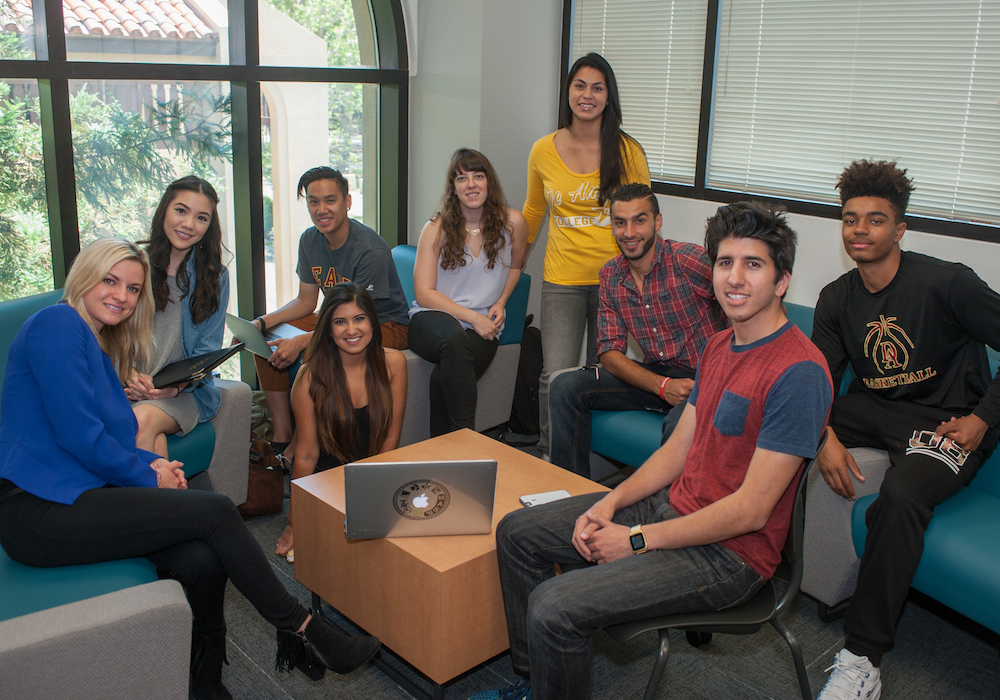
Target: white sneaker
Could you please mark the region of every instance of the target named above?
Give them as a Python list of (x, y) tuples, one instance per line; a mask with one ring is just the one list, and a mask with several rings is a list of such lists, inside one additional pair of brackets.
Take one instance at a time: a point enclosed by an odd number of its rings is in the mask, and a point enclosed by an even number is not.
[(833, 671), (816, 700), (879, 700), (881, 693), (880, 671), (869, 660), (867, 656), (857, 656), (845, 648), (836, 655), (833, 664), (826, 671)]

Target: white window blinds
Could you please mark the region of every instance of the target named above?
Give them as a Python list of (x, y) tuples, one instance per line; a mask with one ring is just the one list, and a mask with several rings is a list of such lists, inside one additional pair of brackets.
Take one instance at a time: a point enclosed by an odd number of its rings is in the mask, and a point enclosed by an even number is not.
[(571, 62), (591, 51), (601, 54), (612, 66), (618, 83), (623, 113), (623, 129), (643, 145), (653, 179), (693, 185), (696, 159), (706, 15), (706, 3), (687, 0), (575, 0), (574, 5)]
[[(722, 0), (706, 187), (815, 202), (837, 203), (836, 177), (851, 160), (865, 158), (897, 160), (916, 181), (909, 212), (952, 220), (1000, 225), (1000, 0), (917, 0), (905, 3), (889, 0)], [(622, 95), (625, 129), (645, 147), (654, 180), (693, 184), (707, 3), (693, 0), (574, 0), (572, 59), (592, 50), (602, 53), (614, 67)]]
[(837, 202), (834, 185), (841, 170), (853, 159), (864, 158), (897, 160), (916, 182), (908, 211), (948, 219), (1000, 222), (1000, 3), (986, 0), (938, 2), (758, 0), (732, 0), (721, 5), (714, 120), (707, 183), (709, 187), (782, 196), (820, 202)]

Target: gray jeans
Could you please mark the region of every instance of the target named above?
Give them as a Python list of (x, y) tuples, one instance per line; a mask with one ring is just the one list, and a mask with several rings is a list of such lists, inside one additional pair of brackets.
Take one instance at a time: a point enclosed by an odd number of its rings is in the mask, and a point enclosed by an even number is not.
[(540, 325), (542, 337), (543, 367), (539, 382), (539, 436), (538, 449), (546, 455), (550, 452), (549, 389), (551, 375), (559, 370), (579, 365), (580, 351), (586, 329), (587, 333), (586, 365), (596, 364), (598, 297), (599, 285), (585, 285), (579, 286), (561, 285), (543, 281), (541, 296), (541, 316)]
[[(591, 637), (596, 630), (615, 624), (667, 614), (722, 609), (743, 602), (759, 590), (764, 582), (760, 575), (732, 551), (718, 544), (673, 550), (652, 550), (607, 564), (593, 565), (556, 576), (553, 564), (585, 564), (570, 542), (576, 519), (605, 494), (580, 496), (513, 512), (503, 519), (497, 529), (497, 552), (513, 666), (522, 673), (530, 672), (533, 700), (579, 700), (591, 697)], [(648, 524), (678, 517), (667, 503), (667, 490), (617, 512), (613, 521), (621, 525)]]

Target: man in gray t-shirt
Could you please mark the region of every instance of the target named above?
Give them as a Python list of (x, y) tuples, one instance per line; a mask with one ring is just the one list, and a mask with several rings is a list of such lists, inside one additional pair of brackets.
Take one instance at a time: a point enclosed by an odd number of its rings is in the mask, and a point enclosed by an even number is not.
[(343, 245), (335, 249), (330, 248), (327, 237), (314, 226), (308, 229), (302, 234), (299, 245), (297, 274), (302, 284), (318, 286), (324, 294), (337, 283), (351, 280), (363, 288), (373, 297), (380, 324), (389, 321), (404, 324), (408, 322), (407, 304), (388, 245), (375, 231), (352, 219), (348, 219), (349, 232)]
[[(320, 288), (325, 292), (339, 282), (350, 281), (367, 290), (374, 300), (381, 328), (384, 347), (403, 349), (407, 347), (407, 304), (388, 245), (375, 231), (347, 217), (351, 202), (346, 180), (340, 172), (327, 166), (309, 169), (300, 179), (297, 190), (299, 198), (304, 196), (314, 225), (304, 232), (300, 240), (297, 272), (300, 282), (298, 296), (280, 308), (255, 320), (262, 331), (285, 321), (310, 332), (293, 338), (273, 341), (274, 351), (268, 360), (255, 356), (258, 377), (272, 414), (276, 451), (281, 452), (293, 436), (289, 392), (288, 369), (299, 357), (311, 338)], [(285, 456), (291, 458), (294, 447), (285, 450)]]

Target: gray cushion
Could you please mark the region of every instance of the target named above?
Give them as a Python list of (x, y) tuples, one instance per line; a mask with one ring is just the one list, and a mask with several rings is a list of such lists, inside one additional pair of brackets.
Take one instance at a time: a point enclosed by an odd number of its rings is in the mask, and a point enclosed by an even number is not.
[[(852, 596), (856, 585), (859, 560), (855, 553), (852, 539), (851, 518), (854, 502), (837, 495), (827, 484), (815, 465), (807, 483), (802, 591), (830, 607)], [(850, 452), (866, 480), (864, 483), (854, 481), (855, 494), (859, 498), (878, 491), (889, 463), (886, 451), (869, 448), (851, 448)]]
[(24, 699), (43, 698), (121, 700), (187, 699), (191, 628), (191, 612), (180, 584), (172, 580), (153, 582), (4, 621), (0, 625), (0, 692), (3, 697)]

